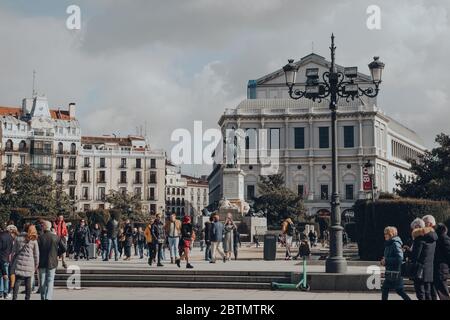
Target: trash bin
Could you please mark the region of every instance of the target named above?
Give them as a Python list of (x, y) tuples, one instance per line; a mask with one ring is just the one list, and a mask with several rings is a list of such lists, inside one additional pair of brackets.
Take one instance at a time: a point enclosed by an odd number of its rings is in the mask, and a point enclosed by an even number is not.
[(276, 235), (270, 234), (266, 234), (264, 237), (264, 255), (263, 259), (266, 260), (272, 260), (272, 261), (276, 259), (277, 239)]

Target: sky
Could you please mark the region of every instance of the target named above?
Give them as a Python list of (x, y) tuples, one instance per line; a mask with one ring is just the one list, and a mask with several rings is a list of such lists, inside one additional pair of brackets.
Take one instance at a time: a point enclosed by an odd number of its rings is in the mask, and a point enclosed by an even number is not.
[[(167, 0), (163, 1), (143, 0), (122, 1), (118, 0), (1, 0), (0, 8), (0, 106), (19, 106), (23, 98), (32, 95), (32, 73), (36, 70), (36, 89), (39, 94), (46, 94), (52, 108), (66, 108), (70, 102), (77, 102), (77, 114), (83, 135), (115, 134), (120, 135), (136, 134), (136, 126), (146, 126), (152, 148), (164, 148), (169, 156), (174, 143), (170, 141), (171, 132), (180, 127), (193, 131), (195, 120), (203, 121), (203, 130), (218, 127), (217, 122), (224, 109), (235, 107), (246, 95), (246, 83), (278, 69), (290, 58), (300, 59), (313, 51), (329, 59), (329, 36), (335, 34), (337, 64), (358, 67), (360, 72), (368, 73), (367, 65), (376, 54), (386, 64), (378, 104), (386, 113), (417, 132), (429, 148), (434, 147), (434, 137), (441, 132), (450, 133), (450, 63), (450, 0), (370, 0), (316, 1), (286, 0)], [(69, 15), (66, 10), (69, 5), (78, 5), (81, 10), (81, 30), (70, 30), (65, 26)], [(370, 16), (365, 12), (370, 4), (380, 7), (381, 29), (370, 30), (365, 23)], [(211, 168), (207, 166), (183, 166), (183, 170), (193, 175), (208, 174)]]

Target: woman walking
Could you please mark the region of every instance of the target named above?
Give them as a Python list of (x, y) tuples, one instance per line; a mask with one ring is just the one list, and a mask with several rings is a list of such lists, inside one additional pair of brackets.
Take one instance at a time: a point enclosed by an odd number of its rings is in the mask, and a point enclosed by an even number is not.
[(192, 225), (190, 216), (184, 216), (181, 228), (181, 235), (183, 252), (180, 257), (181, 258), (176, 259), (176, 263), (179, 268), (180, 266), (180, 262), (183, 257), (186, 261), (186, 268), (190, 269), (194, 267), (189, 263), (190, 255), (190, 251), (191, 243), (193, 240), (194, 234), (193, 227)]
[(36, 228), (34, 225), (28, 225), (21, 234), (17, 237), (13, 247), (12, 256), (11, 274), (14, 274), (15, 278), (13, 292), (13, 300), (17, 300), (17, 297), (21, 283), (24, 282), (25, 286), (25, 300), (30, 300), (31, 293), (32, 279), (34, 276), (35, 272), (39, 265), (39, 249), (37, 241), (38, 236)]
[(236, 226), (233, 221), (231, 217), (227, 216), (224, 226), (224, 234), (223, 247), (226, 259), (230, 261), (234, 248), (234, 233), (236, 229)]
[(125, 238), (124, 245), (125, 256), (124, 260), (128, 261), (129, 260), (131, 259), (131, 249), (133, 245), (133, 229), (131, 223), (129, 219), (127, 219), (126, 222), (124, 229), (124, 234)]
[(389, 290), (395, 290), (397, 294), (405, 300), (411, 300), (409, 296), (405, 293), (403, 279), (401, 275), (401, 265), (403, 261), (403, 252), (402, 248), (403, 244), (395, 227), (388, 226), (384, 230), (385, 247), (384, 252), (384, 256), (380, 264), (385, 266), (385, 280), (382, 286), (382, 300), (388, 300)]

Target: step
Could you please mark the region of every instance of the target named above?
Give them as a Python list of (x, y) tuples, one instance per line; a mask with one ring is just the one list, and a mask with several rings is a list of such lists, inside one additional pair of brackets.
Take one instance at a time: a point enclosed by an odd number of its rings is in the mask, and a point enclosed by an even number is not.
[[(183, 288), (223, 289), (243, 289), (266, 290), (271, 288), (271, 283), (232, 282), (196, 282), (152, 281), (111, 281), (91, 280), (81, 282), (82, 287), (160, 287)], [(66, 287), (66, 281), (59, 280), (55, 280), (55, 286), (60, 287)]]
[[(122, 281), (126, 282), (145, 281), (188, 282), (222, 282), (261, 283), (282, 282), (289, 282), (291, 278), (289, 277), (256, 276), (240, 276), (218, 275), (214, 276), (202, 275), (153, 275), (119, 274), (81, 274), (81, 281)], [(55, 280), (67, 280), (71, 275), (61, 274), (55, 275)]]

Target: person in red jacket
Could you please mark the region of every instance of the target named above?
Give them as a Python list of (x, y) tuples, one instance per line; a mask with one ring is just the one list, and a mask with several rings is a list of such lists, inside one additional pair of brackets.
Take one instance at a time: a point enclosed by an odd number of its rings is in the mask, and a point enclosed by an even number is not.
[[(65, 246), (67, 246), (67, 242), (68, 232), (66, 223), (65, 223), (63, 215), (59, 215), (53, 225), (54, 228), (57, 236), (59, 237)], [(62, 264), (65, 269), (67, 269), (67, 267), (66, 263), (64, 259), (65, 254), (64, 253), (59, 255), (60, 259), (61, 257)]]

